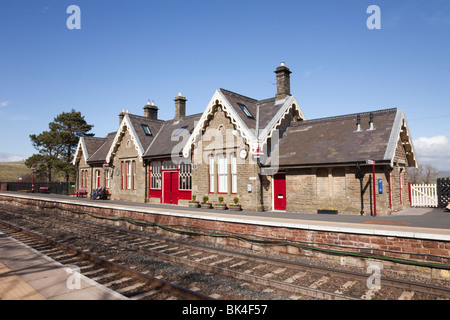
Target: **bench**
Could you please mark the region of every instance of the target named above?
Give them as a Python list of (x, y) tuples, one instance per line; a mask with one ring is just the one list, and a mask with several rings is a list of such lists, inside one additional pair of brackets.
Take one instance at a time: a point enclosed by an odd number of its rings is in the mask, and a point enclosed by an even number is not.
[(87, 194), (86, 190), (78, 190), (73, 194), (76, 195), (78, 197), (86, 197), (87, 195)]
[(40, 192), (45, 193), (49, 193), (49, 187), (40, 187), (39, 190)]
[(106, 191), (102, 196), (101, 194), (101, 199), (104, 200), (109, 200), (109, 199), (111, 195), (112, 194), (108, 192), (110, 191)]

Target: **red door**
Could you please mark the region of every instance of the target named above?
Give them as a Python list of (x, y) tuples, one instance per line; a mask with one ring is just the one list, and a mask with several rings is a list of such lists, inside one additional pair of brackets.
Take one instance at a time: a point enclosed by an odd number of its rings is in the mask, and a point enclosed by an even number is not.
[(178, 188), (177, 173), (175, 172), (163, 172), (164, 177), (163, 186), (163, 197), (164, 203), (171, 204), (178, 204)]
[(283, 174), (276, 174), (274, 177), (274, 210), (286, 210), (286, 180), (284, 172)]

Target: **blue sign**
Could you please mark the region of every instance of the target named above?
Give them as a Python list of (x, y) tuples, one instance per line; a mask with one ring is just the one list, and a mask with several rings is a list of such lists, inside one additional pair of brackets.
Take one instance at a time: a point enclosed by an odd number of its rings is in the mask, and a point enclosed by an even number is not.
[(380, 179), (382, 178), (378, 179), (378, 184), (379, 194), (382, 194), (383, 192), (383, 188), (382, 179)]

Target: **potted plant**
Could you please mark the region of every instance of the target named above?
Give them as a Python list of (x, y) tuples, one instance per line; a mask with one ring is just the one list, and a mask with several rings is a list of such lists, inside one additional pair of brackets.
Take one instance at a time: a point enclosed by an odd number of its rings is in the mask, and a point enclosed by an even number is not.
[(196, 195), (192, 195), (192, 199), (193, 200), (189, 201), (189, 207), (194, 208), (198, 208), (200, 206), (199, 201), (196, 201)]
[(206, 209), (210, 209), (212, 208), (212, 204), (210, 203), (209, 202), (209, 198), (208, 196), (204, 196), (203, 198), (203, 202), (201, 203), (201, 207)]
[(218, 202), (215, 206), (215, 209), (222, 210), (226, 210), (227, 208), (226, 204), (222, 201), (224, 201), (224, 199), (221, 195), (219, 198), (218, 196), (219, 204)]
[(239, 199), (238, 197), (234, 197), (233, 199), (233, 203), (229, 205), (229, 210), (234, 211), (240, 211), (241, 209), (241, 205), (239, 203)]

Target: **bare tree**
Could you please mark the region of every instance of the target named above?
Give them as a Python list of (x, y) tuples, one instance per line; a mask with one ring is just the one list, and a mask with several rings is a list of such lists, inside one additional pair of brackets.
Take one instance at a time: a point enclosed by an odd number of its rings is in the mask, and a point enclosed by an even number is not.
[(424, 165), (420, 164), (417, 168), (410, 168), (409, 173), (409, 179), (412, 184), (428, 184), (435, 183), (436, 181), (436, 176), (438, 175), (439, 171), (438, 169), (429, 164)]
[(409, 169), (409, 179), (412, 184), (416, 184), (423, 183), (422, 181), (423, 171), (423, 166), (421, 163), (417, 168), (415, 167)]
[(438, 175), (439, 171), (438, 169), (429, 164), (426, 164), (424, 168), (424, 174), (423, 172), (424, 177), (423, 179), (425, 184), (429, 184), (435, 182), (436, 182), (436, 176)]

